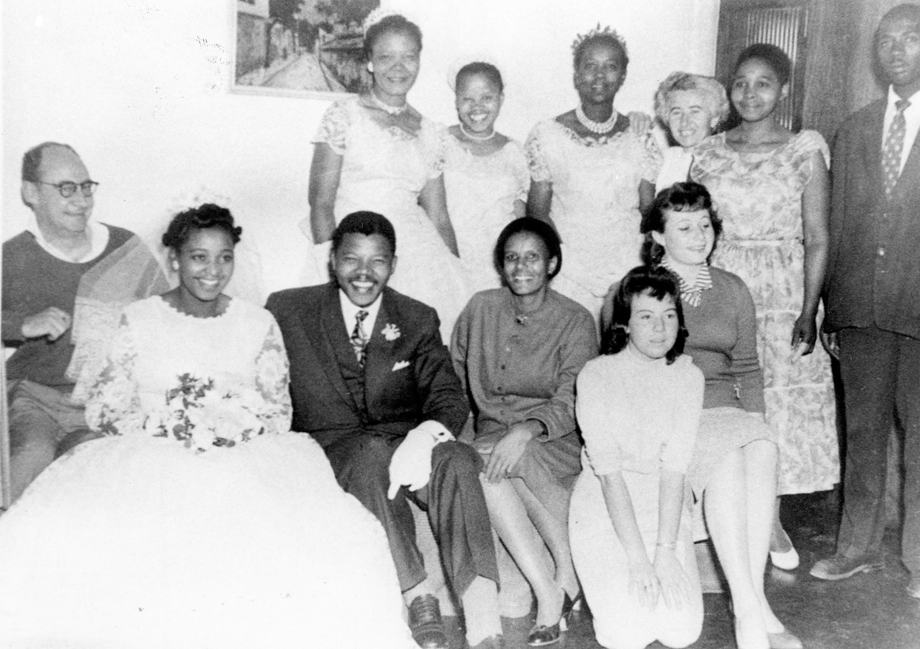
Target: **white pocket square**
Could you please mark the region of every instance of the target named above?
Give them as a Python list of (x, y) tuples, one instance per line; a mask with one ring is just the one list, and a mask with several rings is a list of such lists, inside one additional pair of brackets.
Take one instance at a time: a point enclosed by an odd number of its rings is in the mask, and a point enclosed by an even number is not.
[(392, 369), (393, 372), (398, 371), (407, 367), (410, 365), (410, 361), (400, 361), (395, 363)]

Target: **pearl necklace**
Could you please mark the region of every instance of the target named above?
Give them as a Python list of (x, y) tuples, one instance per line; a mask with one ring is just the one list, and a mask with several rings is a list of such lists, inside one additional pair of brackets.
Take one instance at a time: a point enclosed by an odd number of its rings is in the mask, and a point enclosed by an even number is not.
[(392, 116), (396, 116), (406, 111), (408, 107), (407, 103), (397, 107), (392, 106), (387, 104), (378, 98), (372, 89), (369, 94), (370, 97), (375, 106)]
[(459, 126), (460, 130), (465, 136), (471, 140), (482, 141), (487, 141), (495, 137), (496, 133), (493, 126), (492, 132), (487, 136), (481, 136), (475, 135), (469, 132), (465, 129), (464, 124), (460, 121)]
[(580, 104), (575, 109), (576, 118), (583, 126), (590, 131), (596, 134), (602, 134), (608, 132), (614, 127), (619, 115), (614, 109), (609, 119), (603, 122), (597, 122), (588, 118)]

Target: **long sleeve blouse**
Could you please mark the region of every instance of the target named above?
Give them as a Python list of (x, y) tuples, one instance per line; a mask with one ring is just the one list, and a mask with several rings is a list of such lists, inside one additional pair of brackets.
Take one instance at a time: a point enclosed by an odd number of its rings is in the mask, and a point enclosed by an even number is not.
[(537, 438), (544, 441), (557, 439), (575, 431), (574, 392), (576, 377), (586, 362), (597, 355), (597, 337), (592, 315), (583, 307), (550, 289), (541, 308), (523, 318), (516, 315), (512, 302), (512, 293), (506, 288), (478, 292), (466, 306), (454, 329), (451, 348), (454, 366), (470, 400), (475, 418), (476, 437), (480, 438), (506, 431), (512, 425), (531, 419), (539, 421), (545, 426), (548, 435)]
[(664, 358), (651, 361), (628, 348), (614, 355), (600, 357), (588, 363), (578, 377), (576, 411), (589, 462), (595, 474), (599, 476), (619, 471), (630, 471), (647, 474), (663, 469), (686, 474), (691, 459), (702, 409), (704, 386), (703, 374), (688, 356), (680, 356), (669, 366)]

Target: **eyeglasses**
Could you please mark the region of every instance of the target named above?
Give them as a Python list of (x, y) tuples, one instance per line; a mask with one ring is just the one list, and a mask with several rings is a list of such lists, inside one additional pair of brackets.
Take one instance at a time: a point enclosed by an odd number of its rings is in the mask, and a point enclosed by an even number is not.
[(34, 182), (55, 187), (64, 198), (69, 198), (73, 196), (79, 188), (83, 196), (88, 197), (93, 195), (99, 183), (95, 181), (88, 180), (81, 183), (77, 183), (70, 181), (65, 181), (55, 184), (42, 181), (34, 181)]

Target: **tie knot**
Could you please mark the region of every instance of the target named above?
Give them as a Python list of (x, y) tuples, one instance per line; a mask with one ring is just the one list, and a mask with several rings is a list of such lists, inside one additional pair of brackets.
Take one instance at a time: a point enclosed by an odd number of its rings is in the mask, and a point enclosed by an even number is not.
[(366, 318), (369, 314), (369, 312), (364, 310), (359, 310), (356, 315), (356, 318), (359, 323), (362, 323)]
[(898, 112), (903, 113), (911, 104), (908, 99), (901, 99), (896, 101), (895, 105)]

